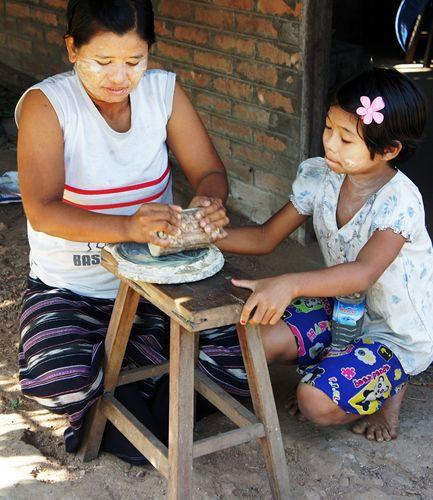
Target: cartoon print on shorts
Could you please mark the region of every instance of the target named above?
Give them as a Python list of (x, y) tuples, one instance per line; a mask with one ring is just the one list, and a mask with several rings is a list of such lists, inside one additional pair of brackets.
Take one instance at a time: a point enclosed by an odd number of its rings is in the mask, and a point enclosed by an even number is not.
[(338, 405), (341, 398), (340, 386), (338, 383), (338, 379), (335, 377), (328, 377), (328, 382), (331, 388), (332, 394), (332, 400)]
[(361, 415), (367, 415), (375, 413), (380, 407), (384, 399), (389, 397), (392, 387), (386, 374), (384, 374), (373, 380), (354, 396), (349, 400), (349, 404)]
[(294, 325), (290, 323), (287, 323), (293, 334), (295, 338), (295, 340), (297, 344), (299, 357), (305, 356), (306, 352), (306, 350), (302, 336), (298, 328)]
[(326, 371), (322, 368), (317, 366), (310, 372), (308, 372), (302, 377), (301, 382), (314, 386), (315, 384), (315, 380), (321, 376)]
[(354, 353), (357, 358), (364, 363), (369, 365), (371, 366), (375, 364), (376, 362), (376, 357), (373, 352), (369, 349), (364, 347), (359, 348), (355, 349)]
[(312, 360), (313, 360), (319, 356), (325, 347), (323, 343), (316, 343), (318, 344), (314, 344), (309, 350), (309, 355)]
[(341, 373), (344, 377), (350, 381), (351, 380), (356, 376), (356, 369), (353, 367), (344, 367), (342, 368), (341, 369)]
[(281, 319), (284, 320), (285, 320), (292, 317), (293, 315), (287, 307), (283, 314)]
[(403, 383), (395, 387), (394, 392), (395, 390), (395, 394), (399, 393), (405, 386), (406, 384), (406, 382)]
[(377, 351), (377, 352), (386, 362), (390, 360), (392, 358), (393, 354), (391, 350), (387, 347), (383, 345), (381, 345)]
[(292, 301), (291, 305), (295, 307), (296, 311), (300, 313), (307, 313), (324, 308), (324, 303), (321, 299), (315, 298), (299, 298)]
[(309, 329), (306, 335), (311, 342), (313, 342), (317, 337), (325, 332), (330, 332), (331, 328), (331, 322), (327, 320), (323, 320), (318, 322), (314, 324), (314, 327)]
[(323, 350), (321, 357), (321, 360), (330, 357), (339, 357), (344, 355), (349, 354), (354, 350), (354, 346), (350, 343), (346, 348), (341, 350), (337, 349), (333, 349), (329, 347)]
[(397, 368), (396, 370), (395, 368), (394, 375), (394, 380), (397, 381), (401, 379), (402, 375), (402, 370)]

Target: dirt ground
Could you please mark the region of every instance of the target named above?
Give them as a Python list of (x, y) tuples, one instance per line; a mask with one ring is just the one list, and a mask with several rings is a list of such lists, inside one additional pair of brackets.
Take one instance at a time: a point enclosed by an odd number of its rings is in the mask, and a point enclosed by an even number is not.
[[(165, 479), (150, 466), (135, 467), (105, 453), (92, 462), (84, 464), (64, 451), (62, 435), (66, 422), (64, 418), (51, 414), (20, 395), (17, 371), (18, 319), (21, 293), (24, 289), (28, 267), (28, 250), (24, 217), (21, 204), (0, 205), (0, 387), (0, 498), (19, 500), (31, 497), (39, 499), (157, 499), (165, 497), (167, 490)], [(321, 429), (309, 423), (301, 423), (287, 413), (286, 400), (296, 385), (296, 375), (293, 368), (279, 366), (270, 368), (273, 382), (294, 498), (300, 499), (343, 498), (373, 499), (398, 498), (433, 498), (433, 449), (432, 445), (433, 373), (428, 372), (411, 380), (403, 407), (399, 439), (393, 442), (378, 444), (351, 433), (347, 427)], [(194, 499), (267, 499), (271, 497), (263, 459), (258, 444), (251, 443), (196, 459), (194, 466)], [(257, 258), (233, 258), (248, 271), (261, 276), (317, 267), (320, 263), (316, 246), (304, 248), (291, 242), (282, 245), (272, 256)], [(13, 98), (0, 88), (0, 107), (3, 119), (0, 131), (0, 172), (15, 168), (15, 133), (8, 103)], [(201, 437), (232, 428), (223, 416), (216, 413), (197, 423), (196, 434)]]

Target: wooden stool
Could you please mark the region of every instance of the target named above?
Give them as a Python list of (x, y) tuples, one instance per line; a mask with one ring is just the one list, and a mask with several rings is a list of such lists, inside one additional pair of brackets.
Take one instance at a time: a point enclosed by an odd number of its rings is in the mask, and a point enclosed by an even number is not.
[[(122, 280), (112, 314), (105, 343), (104, 394), (96, 403), (86, 419), (85, 433), (79, 454), (85, 462), (97, 457), (107, 419), (168, 479), (168, 498), (186, 500), (192, 498), (192, 468), (193, 459), (213, 452), (258, 439), (263, 450), (273, 497), (286, 499), (290, 497), (288, 475), (282, 438), (259, 328), (249, 325), (245, 327), (238, 325), (238, 333), (252, 398), (255, 415), (195, 367), (197, 361), (199, 332), (206, 329), (237, 323), (244, 301), (250, 292), (232, 286), (230, 282), (233, 269), (227, 264), (222, 272), (211, 278), (195, 283), (180, 285), (157, 285), (129, 280), (119, 274), (116, 261), (107, 251), (102, 250), (102, 265)], [(120, 370), (140, 295), (147, 299), (170, 317), (170, 359), (166, 364), (123, 371)], [(116, 386), (163, 374), (169, 372), (169, 450), (112, 395)], [(200, 393), (240, 428), (193, 442), (194, 408), (195, 395), (194, 390)]]

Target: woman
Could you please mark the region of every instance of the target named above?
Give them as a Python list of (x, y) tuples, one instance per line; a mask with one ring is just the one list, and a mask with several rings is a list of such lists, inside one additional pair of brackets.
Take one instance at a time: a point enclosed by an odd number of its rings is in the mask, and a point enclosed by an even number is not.
[[(224, 168), (196, 112), (172, 73), (160, 70), (146, 70), (149, 51), (155, 40), (153, 12), (150, 0), (70, 0), (67, 9), (68, 32), (65, 36), (69, 59), (75, 70), (51, 77), (27, 90), (17, 105), (16, 118), (19, 125), (18, 158), (20, 185), (27, 219), (30, 248), (30, 275), (20, 322), (20, 380), (23, 393), (54, 412), (67, 414), (71, 427), (64, 433), (68, 451), (76, 450), (85, 413), (102, 392), (102, 363), (104, 340), (119, 282), (100, 265), (100, 249), (104, 244), (127, 241), (166, 244), (156, 236), (161, 229), (174, 235), (178, 230), (180, 207), (173, 205), (167, 147), (173, 152), (196, 193), (189, 207), (201, 207), (200, 223), (207, 232), (216, 234), (228, 221), (223, 204), (227, 196), (227, 180)], [(235, 328), (231, 327), (224, 331), (206, 332), (201, 336), (200, 367), (236, 395), (247, 395), (248, 389)], [(140, 301), (124, 363), (136, 366), (161, 363), (168, 358), (168, 320), (163, 313), (145, 301)], [(151, 380), (141, 383), (139, 391), (146, 409), (152, 407), (159, 382)]]

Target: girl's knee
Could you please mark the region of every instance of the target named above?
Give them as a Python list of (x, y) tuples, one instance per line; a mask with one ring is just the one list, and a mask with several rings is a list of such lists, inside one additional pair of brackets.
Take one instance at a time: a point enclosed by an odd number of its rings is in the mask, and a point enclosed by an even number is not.
[(283, 321), (279, 321), (276, 325), (269, 325), (261, 326), (260, 329), (263, 345), (268, 365), (275, 363), (285, 363), (296, 360), (297, 356), (297, 349), (293, 334), (287, 325)]
[(300, 383), (297, 390), (297, 395), (298, 405), (301, 412), (308, 420), (318, 425), (323, 426), (336, 425), (342, 423), (346, 413), (340, 408), (322, 391), (310, 385), (304, 383)]

